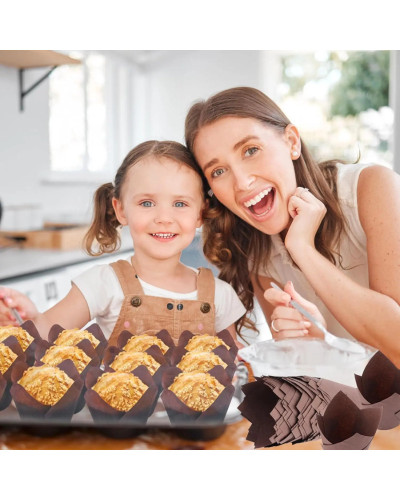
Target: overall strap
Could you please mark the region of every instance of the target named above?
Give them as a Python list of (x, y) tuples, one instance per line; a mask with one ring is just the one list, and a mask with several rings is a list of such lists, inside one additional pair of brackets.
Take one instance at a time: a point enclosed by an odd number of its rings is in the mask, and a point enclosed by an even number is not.
[(126, 260), (120, 260), (110, 264), (114, 271), (120, 283), (122, 289), (125, 296), (131, 294), (140, 295), (144, 295), (143, 289), (136, 274), (134, 267)]
[(212, 272), (209, 268), (199, 267), (199, 273), (197, 279), (197, 293), (198, 297), (197, 300), (205, 302), (212, 304), (214, 303), (215, 289), (215, 280)]

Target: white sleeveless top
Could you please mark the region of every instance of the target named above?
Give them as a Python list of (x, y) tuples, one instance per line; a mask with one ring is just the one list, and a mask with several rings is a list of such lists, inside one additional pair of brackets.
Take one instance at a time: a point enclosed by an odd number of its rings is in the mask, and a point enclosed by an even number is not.
[[(371, 164), (356, 164), (348, 165), (338, 164), (337, 181), (337, 188), (340, 205), (348, 225), (348, 229), (342, 236), (340, 240), (340, 253), (342, 257), (342, 269), (338, 264), (337, 266), (343, 273), (355, 282), (364, 287), (369, 288), (368, 267), (366, 245), (366, 236), (359, 220), (357, 198), (357, 188), (360, 172)], [(328, 331), (340, 337), (353, 338), (350, 333), (346, 331), (330, 312), (322, 301), (317, 295), (302, 272), (295, 266), (279, 235), (271, 235), (271, 251), (269, 263), (260, 266), (259, 275), (268, 276), (275, 279), (283, 285), (288, 281), (292, 281), (296, 290), (306, 299), (316, 304), (326, 321)]]

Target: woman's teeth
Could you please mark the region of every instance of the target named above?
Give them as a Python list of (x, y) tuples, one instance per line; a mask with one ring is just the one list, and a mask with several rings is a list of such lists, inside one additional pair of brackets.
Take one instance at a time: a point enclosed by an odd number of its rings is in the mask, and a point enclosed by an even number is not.
[(152, 236), (163, 238), (168, 239), (166, 238), (171, 238), (175, 236), (175, 233), (152, 233)]
[(250, 200), (244, 203), (245, 208), (249, 208), (254, 205), (260, 202), (263, 198), (269, 194), (272, 189), (272, 187), (270, 187), (261, 192), (256, 196)]

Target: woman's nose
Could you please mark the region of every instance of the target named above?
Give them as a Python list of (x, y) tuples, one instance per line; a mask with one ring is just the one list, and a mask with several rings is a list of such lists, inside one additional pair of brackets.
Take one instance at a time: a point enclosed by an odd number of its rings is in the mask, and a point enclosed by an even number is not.
[(252, 186), (255, 180), (255, 176), (242, 170), (243, 171), (238, 171), (234, 173), (235, 185), (235, 189), (238, 191), (248, 191)]

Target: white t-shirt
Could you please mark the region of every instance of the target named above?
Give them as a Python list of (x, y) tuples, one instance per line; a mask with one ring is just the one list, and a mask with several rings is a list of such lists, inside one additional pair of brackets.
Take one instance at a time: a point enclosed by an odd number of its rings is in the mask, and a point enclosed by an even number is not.
[[(97, 265), (74, 278), (73, 282), (79, 289), (86, 299), (89, 309), (91, 319), (96, 319), (106, 338), (110, 337), (119, 315), (124, 297), (119, 281), (113, 269), (109, 264)], [(245, 314), (246, 310), (236, 293), (230, 284), (215, 277), (215, 328), (217, 332), (227, 328)], [(189, 293), (179, 293), (160, 288), (145, 282), (139, 278), (140, 283), (145, 295), (186, 300), (197, 300), (197, 290)], [(198, 269), (190, 268), (198, 274)]]

